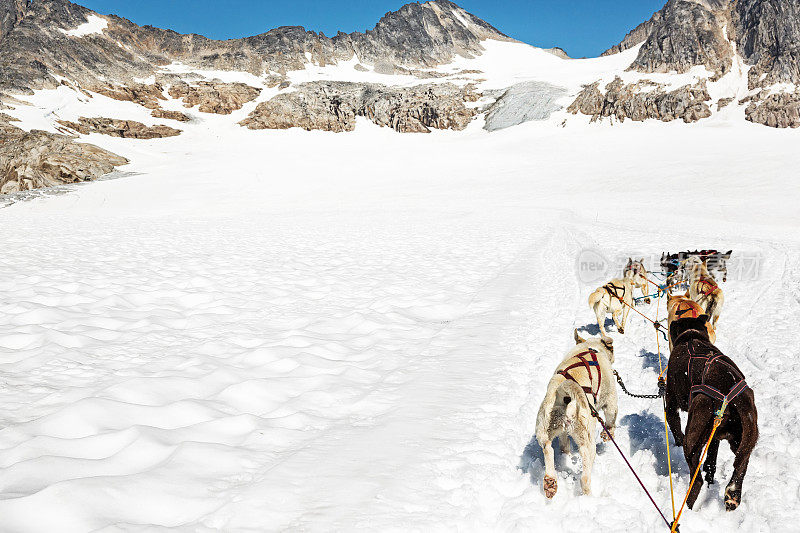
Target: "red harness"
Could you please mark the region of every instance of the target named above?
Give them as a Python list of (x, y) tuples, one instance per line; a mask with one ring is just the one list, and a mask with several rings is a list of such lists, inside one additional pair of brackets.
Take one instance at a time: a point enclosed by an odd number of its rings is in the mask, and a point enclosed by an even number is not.
[(699, 283), (708, 287), (701, 292), (706, 296), (710, 295), (719, 287), (714, 281), (707, 278), (700, 278)]
[[(580, 362), (575, 363), (564, 369), (556, 372), (579, 385), (585, 393), (592, 395), (596, 405), (601, 382), (601, 369), (597, 357), (597, 351), (591, 348), (586, 351), (580, 353), (576, 355)], [(569, 373), (570, 369), (581, 368), (585, 368), (590, 381), (590, 386), (581, 386), (579, 382)], [(598, 376), (597, 379), (598, 384), (595, 392), (593, 385), (594, 381), (592, 377), (591, 367), (596, 367)], [(591, 355), (591, 360), (587, 360), (586, 355)]]

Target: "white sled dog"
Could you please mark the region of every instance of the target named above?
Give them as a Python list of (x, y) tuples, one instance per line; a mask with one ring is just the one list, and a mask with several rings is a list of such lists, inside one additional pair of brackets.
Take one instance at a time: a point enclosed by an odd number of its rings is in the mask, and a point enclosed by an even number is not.
[(719, 318), (724, 301), (724, 294), (714, 278), (709, 272), (705, 263), (699, 257), (693, 256), (684, 261), (683, 268), (688, 278), (689, 284), (689, 289), (687, 295), (703, 309), (705, 314), (709, 315), (709, 322), (716, 328), (717, 322)]
[(633, 305), (634, 290), (636, 275), (627, 275), (624, 279), (615, 279), (594, 291), (589, 297), (589, 305), (596, 317), (601, 337), (607, 339), (609, 338), (604, 327), (605, 317), (610, 312), (619, 333), (624, 334), (624, 327), (630, 310)]
[[(595, 441), (596, 419), (591, 415), (590, 403), (598, 410), (603, 410), (608, 429), (613, 437), (617, 414), (617, 395), (612, 373), (614, 358), (612, 339), (582, 339), (576, 330), (574, 334), (577, 345), (560, 364), (548, 387), (547, 392), (538, 413), (536, 428), (536, 437), (543, 451), (545, 464), (544, 491), (547, 498), (552, 498), (557, 490), (557, 483), (552, 442), (557, 436), (562, 453), (571, 453), (570, 436), (579, 448), (582, 464), (581, 486), (584, 494), (589, 494), (591, 490), (591, 474), (595, 457)], [(603, 441), (610, 437), (603, 431)]]
[(644, 258), (635, 261), (630, 257), (623, 272), (623, 278), (633, 277), (635, 287), (638, 287), (642, 294), (645, 303), (649, 304), (651, 300), (648, 295), (648, 283), (645, 276), (647, 271), (644, 266)]

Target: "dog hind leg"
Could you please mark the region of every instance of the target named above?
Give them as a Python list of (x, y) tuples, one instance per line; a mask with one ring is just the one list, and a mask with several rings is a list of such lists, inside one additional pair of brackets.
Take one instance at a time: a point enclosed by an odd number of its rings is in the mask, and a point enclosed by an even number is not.
[(556, 473), (554, 459), (554, 452), (552, 446), (552, 439), (542, 445), (545, 465), (544, 488), (545, 495), (548, 499), (553, 498), (557, 490), (557, 486)]
[(714, 483), (714, 478), (717, 467), (717, 459), (720, 441), (716, 439), (713, 439), (709, 446), (706, 459), (703, 466), (703, 470), (705, 473), (705, 479), (707, 484), (710, 485)]
[[(580, 445), (580, 453), (582, 461), (582, 466), (581, 485), (583, 494), (587, 495), (591, 494), (591, 475), (596, 452), (595, 448), (594, 439), (590, 437), (591, 438), (584, 438)], [(587, 436), (594, 436), (594, 424), (590, 424), (590, 428)]]

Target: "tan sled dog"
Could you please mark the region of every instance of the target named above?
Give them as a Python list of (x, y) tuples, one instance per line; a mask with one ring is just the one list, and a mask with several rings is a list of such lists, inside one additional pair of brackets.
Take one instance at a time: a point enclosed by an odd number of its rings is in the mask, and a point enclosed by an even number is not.
[(633, 305), (635, 277), (630, 276), (623, 279), (615, 279), (594, 291), (589, 298), (589, 305), (596, 317), (601, 337), (608, 339), (604, 326), (606, 315), (610, 312), (619, 333), (624, 334), (624, 328), (629, 311)]
[(709, 272), (704, 262), (699, 258), (694, 256), (687, 259), (684, 264), (684, 269), (687, 274), (689, 282), (689, 287), (688, 296), (699, 305), (709, 317), (710, 322), (715, 328), (724, 302), (724, 296), (722, 291), (711, 274)]
[[(676, 294), (669, 296), (667, 305), (668, 309), (668, 327), (673, 321), (688, 317), (697, 318), (705, 314), (703, 308), (685, 295)], [(710, 322), (706, 322), (706, 326), (711, 344), (716, 343), (716, 335), (714, 326)], [(672, 340), (670, 337), (669, 342), (670, 352), (672, 349)]]
[[(569, 437), (573, 439), (579, 448), (582, 464), (581, 486), (584, 494), (589, 494), (591, 490), (591, 474), (596, 451), (595, 446), (596, 419), (591, 415), (590, 404), (596, 409), (604, 411), (607, 427), (613, 437), (617, 414), (617, 395), (612, 373), (614, 358), (612, 339), (582, 339), (576, 330), (574, 334), (576, 345), (560, 364), (548, 387), (547, 392), (538, 413), (536, 428), (536, 437), (543, 451), (545, 465), (544, 490), (547, 498), (552, 498), (557, 490), (557, 483), (552, 442), (557, 436), (562, 453), (571, 453)], [(609, 438), (603, 430), (603, 440)]]

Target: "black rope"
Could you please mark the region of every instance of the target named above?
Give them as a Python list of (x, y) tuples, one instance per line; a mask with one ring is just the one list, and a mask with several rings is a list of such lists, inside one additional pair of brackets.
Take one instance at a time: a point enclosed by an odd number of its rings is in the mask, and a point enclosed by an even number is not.
[(615, 369), (613, 372), (616, 377), (618, 383), (624, 392), (628, 395), (635, 398), (650, 399), (655, 399), (664, 396), (665, 392), (665, 383), (663, 379), (659, 379), (659, 392), (656, 394), (636, 394), (629, 392), (623, 382), (621, 377)]
[[(585, 391), (583, 391), (590, 409), (592, 415), (600, 424), (605, 434), (617, 450), (643, 490), (648, 497), (658, 513), (661, 517), (667, 526), (671, 531), (673, 524), (669, 522), (661, 510), (635, 470), (617, 443), (603, 419), (597, 410), (589, 400), (589, 398)], [(617, 375), (618, 381), (620, 377)]]

